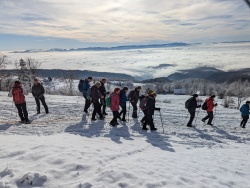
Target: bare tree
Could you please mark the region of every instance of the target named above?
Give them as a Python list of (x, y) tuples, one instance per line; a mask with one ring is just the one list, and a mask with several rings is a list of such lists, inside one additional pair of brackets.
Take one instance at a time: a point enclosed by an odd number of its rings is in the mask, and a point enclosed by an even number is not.
[(74, 75), (74, 71), (70, 70), (64, 70), (63, 72), (62, 70), (63, 79), (66, 84), (65, 91), (66, 89), (66, 93), (65, 94), (72, 96), (74, 95), (74, 85), (73, 83), (76, 78), (75, 73)]
[(5, 68), (8, 62), (7, 61), (7, 55), (1, 54), (0, 52), (0, 69)]
[(40, 67), (42, 63), (36, 60), (29, 57), (29, 59), (28, 57), (25, 61), (27, 65), (27, 67), (30, 71), (30, 73), (32, 77), (36, 77), (37, 75), (36, 76), (38, 68)]

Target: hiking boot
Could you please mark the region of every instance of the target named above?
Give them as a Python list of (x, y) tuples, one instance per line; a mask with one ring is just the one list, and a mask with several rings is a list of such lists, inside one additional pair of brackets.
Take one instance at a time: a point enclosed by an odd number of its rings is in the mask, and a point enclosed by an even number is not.
[(119, 123), (118, 122), (114, 122), (115, 125), (119, 125)]
[(37, 111), (37, 114), (40, 114), (40, 111)]
[(109, 115), (105, 112), (103, 112), (103, 115)]
[(200, 120), (205, 123), (205, 120), (204, 119)]
[(96, 121), (98, 119), (92, 118), (91, 117), (91, 121)]
[(48, 112), (50, 111), (46, 111), (46, 114), (50, 113)]
[(30, 120), (26, 120), (25, 123), (26, 124), (30, 124), (32, 122)]
[(88, 111), (84, 110), (84, 113), (89, 114)]
[(110, 126), (116, 126), (118, 125), (114, 123), (110, 123)]
[(148, 128), (147, 127), (143, 127), (142, 130), (148, 130)]
[(100, 117), (99, 120), (104, 120), (105, 118), (104, 117)]
[(158, 130), (156, 129), (158, 128), (152, 128), (149, 130), (154, 131)]
[(245, 126), (242, 126), (242, 128), (245, 128)]
[(121, 121), (126, 122), (126, 119), (121, 119)]
[(187, 125), (187, 127), (193, 127), (193, 125)]
[(213, 126), (213, 124), (211, 123), (207, 123), (207, 125)]
[(18, 122), (20, 123), (25, 123), (25, 120), (21, 120), (21, 121)]

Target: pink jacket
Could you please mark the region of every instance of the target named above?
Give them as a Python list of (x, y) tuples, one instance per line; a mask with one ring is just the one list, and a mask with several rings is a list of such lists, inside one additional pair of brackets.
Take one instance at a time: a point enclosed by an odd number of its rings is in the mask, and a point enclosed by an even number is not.
[(112, 93), (111, 96), (111, 102), (110, 109), (113, 111), (119, 111), (120, 96), (116, 93)]

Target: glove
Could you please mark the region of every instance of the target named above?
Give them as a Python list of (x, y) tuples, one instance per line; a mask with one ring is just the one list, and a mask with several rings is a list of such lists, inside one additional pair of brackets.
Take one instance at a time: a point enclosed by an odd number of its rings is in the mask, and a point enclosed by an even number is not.
[(202, 106), (200, 105), (196, 106), (199, 108)]
[(216, 106), (219, 104), (215, 103), (215, 107)]
[(162, 109), (160, 108), (155, 108), (156, 111), (160, 111)]

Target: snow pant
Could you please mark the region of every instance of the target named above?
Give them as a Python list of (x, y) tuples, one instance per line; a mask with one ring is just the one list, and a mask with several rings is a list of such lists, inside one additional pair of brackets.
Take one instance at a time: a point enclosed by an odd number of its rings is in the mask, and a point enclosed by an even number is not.
[(106, 114), (106, 104), (105, 100), (106, 102), (105, 98), (105, 96), (102, 100), (101, 98), (101, 103), (102, 111), (101, 109), (102, 114)]
[(20, 117), (21, 121), (28, 121), (28, 113), (26, 107), (26, 103), (21, 103), (23, 104), (15, 104), (16, 107), (18, 111), (19, 117)]
[(89, 107), (90, 107), (91, 103), (91, 100), (88, 100), (86, 96), (84, 96), (85, 100), (84, 112), (87, 112)]
[(110, 123), (112, 126), (114, 123), (118, 123), (117, 120), (117, 118), (121, 117), (119, 115), (119, 111), (113, 111), (113, 118)]
[(193, 110), (188, 110), (190, 114), (190, 118), (188, 123), (187, 126), (191, 126), (193, 121), (195, 117), (195, 111)]
[(127, 110), (126, 109), (126, 104), (125, 106), (121, 106), (122, 109), (120, 113), (119, 112), (119, 116), (120, 118), (122, 114), (122, 120), (125, 120), (125, 118)]
[(103, 118), (103, 115), (101, 113), (101, 104), (98, 102), (94, 103), (93, 102), (94, 108), (92, 115), (92, 119), (96, 119), (95, 118), (97, 112), (99, 116), (101, 118)]
[(155, 128), (153, 118), (153, 114), (148, 111), (148, 110), (149, 109), (143, 111), (144, 115), (145, 113), (146, 119), (143, 124), (143, 128), (146, 128), (147, 125), (149, 125), (151, 130)]
[(249, 116), (242, 116), (243, 120), (242, 120), (240, 125), (244, 128), (245, 128), (245, 126), (249, 118)]
[(204, 118), (203, 119), (205, 122), (208, 118), (209, 119), (208, 124), (211, 124), (213, 119), (213, 111), (209, 112), (207, 112), (208, 115)]
[(143, 112), (144, 116), (141, 120), (142, 124), (143, 123), (145, 122), (147, 118), (146, 115), (147, 115), (146, 112), (148, 110), (144, 110)]
[(133, 107), (133, 111), (132, 116), (133, 118), (137, 118), (137, 103), (131, 103), (132, 107)]
[(37, 107), (37, 112), (40, 113), (40, 100), (42, 104), (43, 105), (46, 112), (47, 114), (48, 112), (48, 107), (45, 101), (45, 97), (44, 96), (40, 98), (35, 98), (36, 103)]

